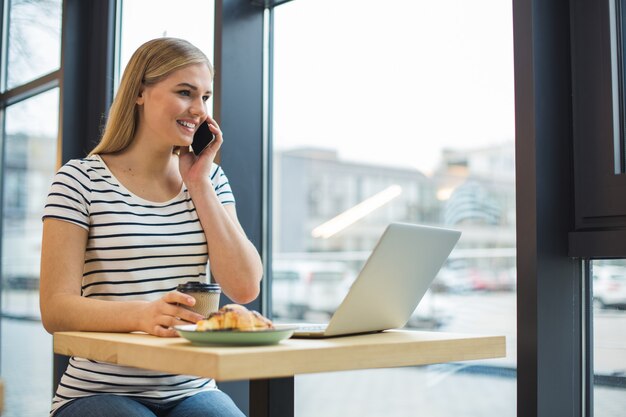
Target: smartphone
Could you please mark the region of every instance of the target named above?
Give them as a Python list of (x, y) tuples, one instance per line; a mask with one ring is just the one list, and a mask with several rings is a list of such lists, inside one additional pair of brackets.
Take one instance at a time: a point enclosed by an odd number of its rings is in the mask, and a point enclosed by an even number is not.
[(192, 147), (194, 154), (198, 155), (205, 149), (214, 137), (214, 136), (210, 130), (207, 122), (203, 122), (199, 127), (195, 133), (192, 143)]

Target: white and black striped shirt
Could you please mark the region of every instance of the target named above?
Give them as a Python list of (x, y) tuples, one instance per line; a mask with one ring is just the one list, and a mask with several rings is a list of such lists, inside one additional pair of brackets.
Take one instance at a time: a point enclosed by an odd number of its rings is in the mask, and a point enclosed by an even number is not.
[[(73, 160), (64, 165), (56, 175), (47, 198), (43, 218), (54, 218), (73, 223), (88, 230), (81, 291), (82, 296), (96, 299), (117, 301), (134, 300), (155, 300), (187, 281), (207, 281), (208, 257), (206, 239), (188, 190), (183, 186), (179, 194), (169, 201), (161, 203), (147, 201), (128, 191), (112, 174), (99, 156), (95, 155), (81, 160)], [(177, 400), (206, 389), (215, 389), (215, 381), (201, 378), (160, 373), (72, 357), (54, 398), (51, 414), (71, 399), (97, 394), (117, 394), (163, 401)], [(211, 171), (211, 181), (222, 204), (234, 204), (234, 198), (227, 179), (220, 166), (213, 164)]]

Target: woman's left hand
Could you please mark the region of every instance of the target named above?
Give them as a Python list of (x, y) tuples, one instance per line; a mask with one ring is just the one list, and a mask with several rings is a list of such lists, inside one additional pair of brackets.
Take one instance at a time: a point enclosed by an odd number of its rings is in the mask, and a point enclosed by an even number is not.
[(206, 121), (214, 138), (200, 154), (196, 155), (187, 147), (181, 147), (179, 155), (179, 169), (183, 180), (188, 187), (194, 183), (210, 180), (209, 177), (211, 168), (218, 151), (223, 143), (223, 136), (218, 124), (211, 116), (207, 116)]

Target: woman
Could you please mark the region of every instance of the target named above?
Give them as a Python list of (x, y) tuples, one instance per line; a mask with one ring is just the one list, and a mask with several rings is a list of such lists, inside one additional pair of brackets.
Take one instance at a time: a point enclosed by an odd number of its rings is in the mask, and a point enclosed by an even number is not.
[[(223, 140), (219, 125), (207, 114), (206, 102), (210, 96), (213, 72), (210, 62), (201, 51), (186, 41), (172, 38), (160, 38), (145, 43), (132, 56), (124, 73), (100, 142), (87, 158), (68, 162), (56, 175), (49, 194), (44, 212), (41, 270), (40, 304), (43, 324), (48, 332), (64, 331), (143, 332), (164, 337), (176, 336), (174, 325), (193, 323), (203, 318), (180, 305), (194, 305), (194, 299), (175, 290), (177, 285), (189, 281), (207, 280), (207, 264), (225, 294), (236, 303), (248, 303), (257, 297), (262, 273), (259, 255), (239, 224), (230, 187), (222, 169), (213, 162)], [(214, 381), (202, 378), (164, 374), (72, 357), (54, 398), (51, 413), (57, 417), (80, 416), (243, 416), (230, 398), (216, 388)], [(214, 136), (213, 142), (197, 156), (189, 151), (194, 133), (205, 120)]]

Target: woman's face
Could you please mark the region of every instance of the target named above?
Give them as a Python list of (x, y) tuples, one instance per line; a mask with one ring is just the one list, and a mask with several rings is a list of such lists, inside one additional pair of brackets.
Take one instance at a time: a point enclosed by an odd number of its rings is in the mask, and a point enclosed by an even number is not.
[(207, 118), (206, 102), (212, 94), (211, 86), (212, 78), (208, 67), (203, 64), (194, 64), (179, 69), (157, 83), (143, 88), (136, 102), (139, 107), (139, 120), (137, 134), (145, 137), (152, 145), (165, 147), (180, 146), (189, 146), (198, 127)]

